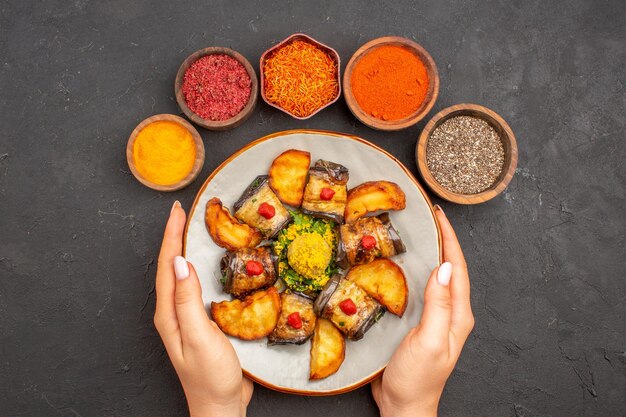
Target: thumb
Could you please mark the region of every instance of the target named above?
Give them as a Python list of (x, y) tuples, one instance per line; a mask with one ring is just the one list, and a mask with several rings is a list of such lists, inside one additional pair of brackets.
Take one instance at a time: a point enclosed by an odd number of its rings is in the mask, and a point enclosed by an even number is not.
[(183, 344), (198, 341), (209, 332), (209, 320), (202, 299), (202, 289), (194, 267), (186, 259), (181, 256), (174, 257), (174, 267), (176, 278), (175, 301), (176, 314), (181, 332), (181, 337)]
[(417, 333), (422, 345), (436, 350), (447, 349), (448, 345), (452, 311), (452, 305), (449, 284), (452, 272), (452, 264), (447, 261), (433, 271), (425, 289), (424, 300), (424, 306), (422, 315)]

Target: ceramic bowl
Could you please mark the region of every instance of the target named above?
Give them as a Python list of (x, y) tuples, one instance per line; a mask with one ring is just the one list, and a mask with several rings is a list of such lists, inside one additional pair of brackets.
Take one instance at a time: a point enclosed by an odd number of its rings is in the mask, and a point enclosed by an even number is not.
[[(240, 125), (252, 114), (258, 100), (258, 81), (256, 73), (248, 60), (243, 56), (237, 52), (231, 49), (222, 47), (209, 47), (195, 52), (186, 58), (180, 66), (175, 79), (175, 94), (178, 105), (185, 115), (188, 118), (194, 123), (209, 130), (219, 131), (231, 129)], [(244, 66), (251, 80), (251, 94), (248, 102), (244, 108), (236, 115), (229, 119), (221, 121), (214, 121), (202, 118), (191, 110), (187, 105), (182, 89), (184, 75), (187, 70), (194, 62), (203, 57), (211, 54), (225, 54), (235, 59)]]
[[(499, 194), (506, 188), (514, 174), (517, 165), (518, 153), (516, 138), (508, 124), (500, 115), (485, 107), (474, 104), (458, 104), (444, 109), (435, 115), (426, 125), (420, 135), (416, 148), (416, 159), (419, 172), (428, 186), (440, 197), (448, 201), (460, 204), (477, 204), (490, 200)], [(442, 123), (450, 118), (463, 115), (476, 117), (484, 120), (492, 126), (498, 134), (503, 144), (505, 157), (503, 169), (498, 178), (492, 186), (486, 190), (476, 194), (461, 194), (450, 191), (437, 182), (428, 167), (427, 160), (427, 151), (428, 141), (433, 131)]]
[[(130, 169), (135, 178), (144, 185), (155, 190), (163, 192), (169, 192), (179, 190), (185, 187), (195, 180), (202, 169), (205, 159), (205, 151), (203, 141), (197, 130), (186, 120), (178, 116), (170, 114), (159, 114), (150, 117), (139, 123), (132, 132), (129, 138), (126, 149), (127, 161)], [(158, 184), (148, 180), (142, 176), (136, 167), (133, 154), (133, 149), (135, 141), (140, 131), (148, 125), (157, 121), (171, 121), (183, 126), (191, 133), (196, 147), (196, 157), (191, 172), (184, 178), (175, 184), (165, 185)]]
[[(319, 42), (307, 35), (302, 33), (296, 33), (283, 40), (263, 53), (260, 60), (261, 98), (269, 105), (280, 110), (298, 120), (305, 120), (310, 118), (338, 100), (341, 94), (340, 64), (341, 65), (339, 54), (333, 49), (326, 45)], [(296, 40), (304, 41), (312, 44), (324, 51), (336, 62), (337, 70), (336, 78), (337, 77), (338, 90), (335, 98), (325, 105), (319, 108), (312, 113), (304, 117), (298, 116), (269, 101), (266, 96), (264, 87), (265, 83), (264, 68), (266, 60), (271, 56), (273, 52)]]
[[(427, 51), (420, 45), (408, 39), (394, 36), (378, 38), (368, 42), (359, 48), (353, 55), (348, 63), (344, 72), (344, 96), (347, 104), (350, 110), (356, 118), (366, 125), (377, 130), (394, 131), (407, 128), (415, 124), (425, 117), (434, 105), (438, 96), (439, 88), (439, 77), (435, 63), (433, 59)], [(351, 85), (351, 78), (355, 67), (360, 60), (370, 52), (379, 47), (388, 45), (399, 46), (407, 49), (417, 56), (424, 65), (426, 69), (429, 81), (428, 90), (424, 100), (421, 105), (414, 113), (407, 117), (402, 119), (385, 121), (375, 117), (364, 111), (359, 105), (353, 93)]]

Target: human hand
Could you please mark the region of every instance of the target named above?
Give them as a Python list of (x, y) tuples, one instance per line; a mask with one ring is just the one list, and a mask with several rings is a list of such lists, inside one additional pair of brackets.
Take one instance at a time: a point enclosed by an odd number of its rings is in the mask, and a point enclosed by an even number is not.
[(474, 320), (470, 303), (470, 286), (467, 268), (463, 254), (453, 229), (440, 207), (436, 206), (436, 216), (440, 225), (443, 241), (443, 253), (445, 262), (433, 271), (425, 288), (423, 313), (419, 324), (409, 332), (398, 347), (381, 377), (372, 382), (372, 393), (383, 417), (410, 417), (436, 416), (439, 400), (445, 384), (458, 359), (464, 344), (474, 325)]
[(175, 201), (165, 231), (158, 263), (156, 282), (157, 301), (154, 322), (181, 382), (187, 399), (191, 417), (223, 416), (244, 416), (253, 391), (253, 383), (243, 376), (241, 367), (235, 351), (229, 340), (206, 314), (201, 295), (201, 287), (194, 267), (181, 256), (186, 215), (179, 202)]

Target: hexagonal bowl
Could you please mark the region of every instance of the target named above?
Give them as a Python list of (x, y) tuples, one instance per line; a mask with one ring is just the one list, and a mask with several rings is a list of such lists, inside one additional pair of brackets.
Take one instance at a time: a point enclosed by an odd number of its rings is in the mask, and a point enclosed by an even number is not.
[[(298, 120), (306, 120), (318, 113), (322, 110), (336, 102), (341, 95), (342, 89), (340, 71), (341, 63), (339, 54), (332, 48), (322, 43), (303, 33), (297, 33), (288, 37), (279, 43), (270, 48), (263, 53), (260, 59), (260, 90), (262, 99), (269, 105), (285, 113)], [(271, 55), (275, 51), (296, 40), (301, 40), (312, 44), (325, 52), (336, 62), (337, 68), (337, 75), (336, 73), (338, 88), (337, 95), (332, 101), (314, 111), (309, 115), (303, 117), (295, 115), (279, 106), (269, 101), (265, 94), (265, 85), (264, 66), (266, 61)]]

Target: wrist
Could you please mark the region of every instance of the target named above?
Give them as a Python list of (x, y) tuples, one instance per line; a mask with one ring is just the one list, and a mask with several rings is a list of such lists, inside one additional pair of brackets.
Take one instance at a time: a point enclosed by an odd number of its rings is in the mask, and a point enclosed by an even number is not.
[(434, 412), (415, 408), (417, 409), (390, 410), (381, 410), (381, 417), (437, 417), (436, 409)]
[(210, 405), (212, 406), (194, 407), (189, 408), (190, 413), (190, 417), (246, 417), (246, 408), (242, 406), (243, 407), (227, 407), (219, 405)]
[(380, 413), (381, 417), (437, 417), (438, 404), (427, 405), (423, 404), (411, 404), (402, 407), (398, 407), (393, 405), (383, 405), (380, 409)]

